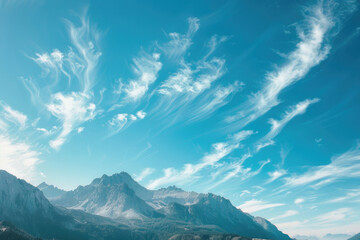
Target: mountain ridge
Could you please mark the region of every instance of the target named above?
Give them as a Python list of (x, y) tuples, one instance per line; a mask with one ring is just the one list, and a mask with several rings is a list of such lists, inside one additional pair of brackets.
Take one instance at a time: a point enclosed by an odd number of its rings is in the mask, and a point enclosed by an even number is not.
[[(127, 172), (121, 172), (109, 176), (105, 174), (102, 177), (94, 179), (89, 185), (84, 186), (80, 186), (74, 190), (66, 193), (60, 197), (51, 201), (55, 205), (73, 209), (78, 209), (86, 212), (116, 219), (125, 219), (133, 223), (139, 220), (143, 221), (147, 218), (161, 218), (189, 223), (194, 225), (198, 225), (219, 227), (222, 231), (237, 234), (244, 236), (254, 236), (262, 238), (284, 239), (288, 240), (291, 238), (279, 231), (275, 226), (265, 219), (258, 217), (254, 217), (241, 211), (231, 204), (230, 200), (211, 193), (206, 193), (187, 192), (175, 186), (170, 186), (166, 188), (161, 188), (157, 190), (149, 190), (139, 184)], [(126, 205), (126, 201), (116, 201), (119, 199), (126, 199), (130, 202), (135, 203), (130, 207)], [(123, 211), (130, 208), (132, 212)]]
[[(71, 206), (72, 201), (67, 201), (68, 206), (53, 205), (40, 190), (23, 180), (19, 179), (5, 171), (0, 170), (0, 221), (4, 220), (12, 223), (17, 227), (35, 237), (40, 237), (46, 239), (94, 239), (98, 240), (123, 239), (191, 239), (191, 237), (199, 239), (242, 239), (240, 235), (249, 238), (256, 238), (280, 240), (291, 240), (288, 236), (278, 231), (275, 226), (268, 222), (274, 229), (268, 231), (253, 217), (235, 208), (229, 200), (217, 195), (189, 192), (173, 187), (156, 190), (149, 190), (136, 183), (129, 175), (121, 174), (113, 177), (104, 176), (88, 185), (79, 187), (73, 191), (67, 192), (59, 198), (55, 198), (56, 201), (69, 195), (76, 200), (82, 200), (78, 208)], [(96, 210), (103, 210), (120, 211), (122, 214), (111, 217), (105, 217), (89, 213), (89, 209), (86, 204)], [(140, 198), (135, 192), (143, 193), (146, 200)], [(150, 200), (156, 203), (158, 208), (151, 207)], [(133, 219), (133, 215), (142, 216)], [(128, 186), (135, 186), (135, 191)], [(161, 206), (158, 201), (163, 201)], [(127, 215), (122, 213), (128, 213), (132, 213)], [(185, 202), (189, 204), (180, 204)]]

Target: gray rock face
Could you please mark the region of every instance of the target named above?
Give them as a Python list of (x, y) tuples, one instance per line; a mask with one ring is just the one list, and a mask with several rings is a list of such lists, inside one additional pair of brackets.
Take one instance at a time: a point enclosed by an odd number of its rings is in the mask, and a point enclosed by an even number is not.
[(49, 199), (49, 200), (57, 198), (64, 194), (66, 191), (63, 190), (56, 187), (52, 185), (48, 185), (47, 183), (43, 182), (36, 187), (41, 190), (47, 199)]
[(276, 227), (266, 220), (261, 218), (256, 218), (234, 207), (228, 199), (212, 194), (201, 194), (193, 192), (187, 192), (173, 186), (153, 191), (145, 188), (138, 184), (127, 173), (122, 173), (111, 176), (104, 176), (95, 180), (87, 186), (81, 186), (74, 190), (67, 192), (52, 200), (59, 206), (53, 206), (39, 189), (5, 172), (0, 170), (0, 220), (9, 221), (21, 229), (36, 237), (47, 239), (142, 239), (244, 239), (238, 235), (245, 237), (286, 240), (291, 240), (288, 236), (280, 232)]
[(114, 219), (131, 221), (138, 220), (145, 222), (157, 218), (161, 218), (162, 222), (171, 221), (180, 221), (183, 223), (200, 226), (213, 226), (213, 228), (225, 232), (238, 234), (247, 237), (252, 237), (272, 239), (290, 240), (290, 237), (279, 231), (275, 226), (265, 219), (249, 215), (234, 207), (228, 199), (212, 194), (202, 194), (194, 192), (187, 192), (174, 186), (157, 190), (149, 190), (143, 187), (131, 178), (129, 174), (123, 172), (110, 176), (104, 175), (100, 178), (95, 179), (92, 183), (86, 186), (80, 186), (73, 191), (68, 192), (56, 199), (52, 200), (53, 204), (71, 209), (79, 209), (94, 214)]

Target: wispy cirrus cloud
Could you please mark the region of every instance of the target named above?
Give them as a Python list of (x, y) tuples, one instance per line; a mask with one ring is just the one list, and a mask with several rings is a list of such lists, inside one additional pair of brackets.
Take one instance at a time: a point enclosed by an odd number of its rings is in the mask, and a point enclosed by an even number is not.
[(162, 84), (158, 90), (160, 94), (171, 96), (178, 94), (190, 94), (196, 96), (201, 93), (206, 89), (210, 88), (211, 84), (218, 79), (224, 74), (225, 70), (224, 65), (226, 60), (215, 57), (208, 61), (201, 61), (196, 65), (195, 69), (191, 69), (191, 65), (182, 61), (182, 67), (176, 73), (172, 75)]
[(136, 112), (136, 114), (120, 113), (115, 115), (112, 119), (108, 121), (108, 125), (110, 130), (110, 136), (114, 135), (118, 133), (122, 130), (123, 130), (127, 127), (134, 122), (138, 120), (141, 120), (145, 118), (146, 114), (144, 111), (140, 110), (141, 111)]
[(240, 205), (236, 208), (240, 209), (245, 212), (250, 213), (251, 213), (266, 209), (278, 207), (285, 205), (286, 204), (280, 203), (270, 203), (265, 201), (254, 199), (247, 201), (243, 204)]
[(334, 210), (321, 215), (314, 219), (323, 224), (324, 224), (341, 221), (349, 217), (353, 212), (354, 211), (350, 208), (341, 208)]
[(295, 210), (287, 210), (286, 212), (282, 214), (275, 217), (269, 219), (269, 221), (273, 221), (281, 219), (286, 218), (299, 214), (299, 212)]
[(310, 104), (316, 103), (320, 100), (316, 98), (314, 99), (308, 99), (299, 103), (294, 106), (291, 107), (289, 111), (285, 112), (285, 113), (282, 119), (278, 121), (274, 119), (270, 119), (271, 128), (270, 132), (265, 135), (257, 144), (256, 150), (258, 151), (263, 148), (270, 145), (274, 144), (274, 140), (273, 139), (277, 136), (287, 123), (291, 121), (293, 118), (297, 116), (305, 113)]
[(189, 163), (184, 165), (182, 170), (178, 170), (174, 168), (168, 168), (164, 169), (164, 175), (161, 177), (150, 181), (147, 187), (153, 189), (166, 184), (167, 185), (174, 183), (175, 184), (183, 184), (190, 181), (194, 181), (194, 179), (198, 178), (197, 174), (206, 167), (213, 166), (217, 163), (222, 159), (230, 154), (234, 150), (240, 147), (240, 143), (244, 140), (249, 136), (253, 134), (253, 131), (248, 130), (246, 131), (242, 131), (232, 136), (228, 142), (224, 142), (216, 143), (212, 145), (212, 151), (204, 156), (199, 163), (195, 164), (191, 164)]
[(311, 184), (312, 187), (318, 188), (324, 185), (329, 184), (336, 181), (340, 179), (349, 178), (360, 178), (360, 145), (358, 142), (355, 147), (340, 155), (332, 158), (330, 163), (325, 165), (312, 167), (307, 171), (303, 174), (299, 175), (294, 175), (290, 177), (285, 178), (286, 185), (294, 187), (299, 186)]
[[(53, 81), (48, 85), (39, 88), (35, 82), (29, 78), (22, 80), (32, 96), (33, 103), (43, 104), (48, 111), (56, 118), (60, 121), (59, 134), (53, 139), (49, 143), (51, 147), (57, 150), (65, 143), (69, 135), (84, 122), (94, 119), (98, 112), (94, 100), (94, 96), (92, 90), (96, 81), (96, 70), (101, 53), (97, 47), (100, 36), (100, 32), (91, 26), (88, 18), (85, 15), (80, 18), (81, 24), (77, 26), (67, 20), (67, 24), (70, 38), (72, 45), (67, 52), (62, 52), (58, 49), (54, 49), (51, 53), (36, 53), (36, 57), (32, 58), (37, 64), (41, 66), (45, 74), (49, 74)], [(53, 93), (53, 88), (64, 87), (58, 81), (64, 77), (68, 80), (68, 85), (64, 90)], [(47, 89), (49, 96), (40, 95), (41, 89)], [(71, 86), (76, 87), (77, 90), (70, 91)]]
[(158, 74), (162, 67), (162, 63), (160, 61), (160, 53), (154, 53), (151, 55), (144, 53), (141, 56), (133, 59), (134, 64), (133, 67), (133, 71), (137, 78), (129, 81), (126, 85), (121, 86), (122, 91), (126, 94), (125, 98), (131, 101), (137, 101), (143, 97), (149, 89), (150, 85), (156, 81)]
[(10, 107), (9, 105), (2, 101), (0, 101), (0, 106), (2, 109), (1, 113), (0, 111), (0, 115), (3, 119), (0, 123), (0, 128), (6, 128), (7, 125), (4, 120), (8, 121), (21, 127), (21, 128), (25, 128), (26, 124), (28, 119), (26, 115)]
[(175, 73), (171, 74), (167, 79), (163, 81), (157, 89), (157, 95), (159, 101), (156, 107), (151, 111), (162, 115), (168, 124), (174, 124), (174, 121), (180, 121), (186, 113), (186, 117), (187, 122), (205, 119), (218, 109), (227, 104), (241, 87), (244, 85), (236, 81), (226, 86), (217, 86), (213, 88), (215, 82), (221, 78), (226, 73), (225, 59), (216, 57), (210, 57), (214, 50), (213, 48), (220, 44), (220, 40), (216, 37), (217, 44), (212, 44), (206, 55), (198, 61), (189, 63), (182, 59), (180, 61), (180, 66)]
[(169, 57), (174, 59), (178, 59), (178, 58), (183, 56), (184, 54), (192, 44), (192, 38), (194, 35), (198, 30), (200, 25), (199, 20), (198, 18), (192, 17), (193, 18), (188, 18), (188, 22), (189, 26), (188, 30), (185, 34), (181, 34), (176, 32), (169, 33), (169, 38), (170, 38), (169, 42), (159, 46), (160, 49)]
[(41, 162), (40, 157), (41, 153), (33, 149), (30, 145), (26, 143), (10, 137), (5, 134), (0, 133), (0, 169), (3, 169), (16, 176), (24, 179), (28, 181), (31, 181), (38, 177), (36, 171), (36, 166)]
[(279, 169), (272, 172), (269, 172), (268, 174), (270, 178), (269, 179), (267, 182), (268, 183), (270, 183), (278, 179), (287, 174), (287, 171), (283, 169)]
[[(215, 180), (217, 181), (209, 187), (208, 190), (210, 190), (228, 181), (233, 178), (238, 177), (242, 180), (248, 179), (255, 176), (259, 174), (265, 165), (266, 165), (271, 162), (270, 161), (269, 159), (265, 161), (259, 162), (260, 166), (257, 170), (253, 171), (254, 170), (248, 167), (244, 167), (242, 164), (245, 159), (244, 160), (242, 159), (241, 161), (232, 163), (226, 168), (231, 169), (225, 175), (222, 179)], [(244, 155), (246, 158), (252, 156), (250, 155)]]
[(327, 203), (333, 203), (344, 202), (349, 200), (353, 200), (357, 199), (360, 195), (360, 189), (351, 189), (353, 190), (349, 190), (344, 196), (336, 198), (330, 199), (332, 200), (327, 201)]
[(218, 109), (226, 105), (231, 101), (233, 96), (243, 87), (243, 83), (237, 81), (227, 86), (217, 86), (210, 91), (202, 97), (196, 102), (192, 104), (194, 106), (192, 112), (194, 116), (188, 120), (190, 121), (196, 121), (204, 119), (208, 117), (212, 114)]
[(313, 7), (308, 9), (308, 14), (305, 19), (303, 26), (298, 26), (298, 35), (301, 41), (297, 43), (296, 49), (287, 55), (285, 64), (277, 68), (273, 71), (267, 74), (263, 88), (257, 92), (246, 102), (240, 105), (236, 114), (230, 116), (225, 120), (237, 129), (243, 127), (266, 113), (280, 102), (278, 97), (282, 90), (293, 84), (304, 77), (314, 67), (326, 58), (330, 50), (330, 46), (327, 42), (327, 35), (334, 26), (334, 17), (327, 5), (321, 3)]
[(139, 182), (141, 181), (156, 171), (155, 170), (154, 168), (145, 168), (140, 174), (135, 176), (135, 181)]

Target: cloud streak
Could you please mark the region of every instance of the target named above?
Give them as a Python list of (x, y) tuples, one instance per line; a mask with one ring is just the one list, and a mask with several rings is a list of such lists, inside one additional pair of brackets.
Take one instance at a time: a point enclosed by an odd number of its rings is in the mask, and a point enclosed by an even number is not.
[[(7, 104), (4, 102), (0, 101), (0, 106), (2, 107), (3, 111), (0, 113), (4, 120), (8, 120), (7, 121), (17, 125), (22, 128), (25, 128), (28, 119), (26, 115), (12, 108)], [(7, 126), (7, 125), (2, 119), (2, 122), (0, 124), (0, 128), (6, 128)]]
[(360, 177), (360, 145), (358, 142), (355, 147), (340, 155), (332, 158), (330, 163), (326, 165), (311, 167), (308, 171), (301, 175), (294, 175), (291, 177), (285, 178), (286, 185), (293, 187), (305, 185), (312, 184), (312, 187), (317, 188), (336, 181), (340, 179), (349, 178), (356, 178)]
[(296, 82), (306, 76), (308, 72), (326, 58), (330, 50), (330, 45), (326, 44), (326, 36), (334, 25), (334, 18), (325, 6), (320, 4), (309, 10), (309, 13), (306, 17), (304, 26), (298, 28), (298, 33), (300, 40), (297, 44), (296, 49), (287, 55), (286, 59), (286, 63), (267, 74), (264, 87), (253, 95), (248, 101), (243, 104), (241, 104), (237, 113), (227, 118), (226, 121), (236, 128), (241, 128), (268, 112), (268, 111), (280, 103), (278, 96), (283, 90)]
[(316, 103), (320, 100), (316, 98), (314, 99), (308, 99), (299, 103), (294, 106), (291, 107), (290, 111), (287, 111), (284, 115), (282, 119), (278, 121), (274, 119), (270, 119), (271, 129), (269, 133), (260, 140), (257, 144), (256, 150), (258, 151), (263, 148), (270, 145), (274, 144), (274, 140), (273, 140), (281, 131), (293, 118), (297, 116), (305, 113), (310, 104)]
[(177, 170), (173, 168), (167, 168), (163, 170), (164, 174), (161, 178), (151, 180), (147, 187), (151, 189), (154, 189), (164, 185), (174, 184), (183, 184), (187, 182), (192, 181), (196, 178), (198, 178), (197, 174), (206, 167), (213, 166), (222, 159), (230, 154), (234, 150), (240, 147), (240, 142), (244, 140), (249, 136), (253, 134), (253, 131), (248, 130), (246, 131), (242, 131), (232, 136), (228, 142), (224, 142), (216, 143), (212, 145), (212, 151), (204, 156), (199, 163), (195, 164), (191, 164), (189, 163), (184, 165), (182, 170)]
[(137, 101), (141, 99), (146, 93), (149, 89), (150, 85), (156, 81), (158, 74), (162, 67), (162, 63), (159, 61), (160, 57), (160, 54), (154, 53), (151, 55), (144, 53), (143, 52), (142, 56), (133, 59), (134, 64), (133, 67), (133, 71), (137, 77), (134, 79), (129, 81), (127, 85), (123, 87), (123, 91), (124, 91), (126, 95), (126, 99), (133, 101)]
[(273, 208), (285, 205), (286, 204), (280, 203), (270, 203), (260, 200), (253, 199), (248, 201), (247, 201), (243, 204), (239, 205), (237, 208), (242, 210), (243, 211), (248, 213), (252, 213), (267, 209), (272, 208)]
[(110, 130), (111, 131), (110, 136), (112, 136), (118, 133), (123, 130), (127, 127), (134, 122), (138, 120), (141, 120), (145, 118), (146, 114), (144, 111), (141, 110), (136, 113), (137, 114), (120, 113), (115, 115), (112, 119), (108, 121), (108, 125)]
[(192, 38), (194, 35), (198, 30), (200, 25), (199, 20), (198, 18), (188, 18), (188, 22), (189, 26), (188, 31), (184, 34), (182, 34), (174, 32), (170, 33), (169, 34), (170, 41), (158, 47), (170, 58), (177, 59), (183, 56), (184, 54), (192, 44)]
[[(42, 100), (41, 91), (31, 79), (23, 79), (24, 84), (30, 93), (33, 103), (44, 104), (46, 109), (60, 122), (61, 126), (58, 135), (48, 143), (52, 148), (58, 150), (66, 141), (69, 135), (84, 122), (94, 119), (98, 112), (96, 106), (92, 89), (96, 82), (96, 70), (101, 54), (97, 47), (100, 36), (100, 33), (90, 25), (89, 19), (85, 15), (80, 18), (81, 23), (78, 27), (66, 20), (72, 45), (66, 53), (62, 52), (56, 48), (50, 53), (36, 53), (36, 57), (32, 58), (46, 73), (51, 75), (54, 80), (50, 85), (46, 86), (51, 95), (44, 101)], [(78, 90), (74, 91), (61, 91), (53, 93), (52, 89), (56, 86), (58, 88), (64, 85), (58, 82), (62, 75), (68, 80), (68, 88), (72, 83)]]

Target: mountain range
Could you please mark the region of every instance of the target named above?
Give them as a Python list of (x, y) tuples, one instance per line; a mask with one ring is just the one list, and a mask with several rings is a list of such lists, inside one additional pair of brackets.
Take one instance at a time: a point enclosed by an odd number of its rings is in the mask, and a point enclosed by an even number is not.
[(245, 213), (233, 206), (230, 201), (222, 197), (209, 193), (188, 192), (173, 186), (156, 190), (149, 190), (134, 181), (130, 175), (124, 172), (110, 176), (104, 175), (100, 178), (96, 178), (88, 185), (79, 187), (72, 191), (64, 191), (52, 186), (43, 183), (36, 187), (0, 169), (0, 220), (9, 221), (17, 227), (34, 236), (46, 239), (197, 239), (247, 239), (255, 238), (281, 240), (291, 240), (289, 236), (279, 231), (275, 226), (265, 219)]

